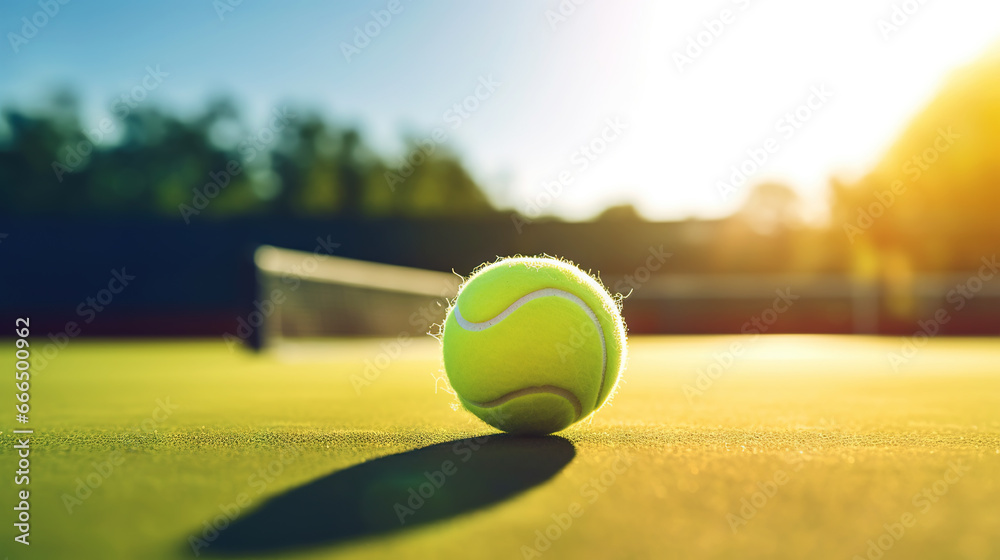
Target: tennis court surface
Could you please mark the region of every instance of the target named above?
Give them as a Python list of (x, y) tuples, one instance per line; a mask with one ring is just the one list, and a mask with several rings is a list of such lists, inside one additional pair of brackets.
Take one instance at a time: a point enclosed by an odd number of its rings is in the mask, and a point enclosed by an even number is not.
[[(76, 341), (33, 377), (32, 543), (29, 554), (3, 546), (11, 558), (157, 558), (214, 557), (343, 558), (1000, 558), (1000, 377), (1000, 345), (989, 339), (932, 339), (893, 369), (888, 356), (902, 352), (903, 338), (792, 335), (755, 337), (632, 337), (629, 367), (613, 401), (588, 421), (546, 439), (502, 436), (456, 406), (442, 373), (436, 340), (346, 339), (277, 347), (260, 355), (228, 349), (222, 341)], [(11, 464), (12, 446), (3, 446), (4, 464)]]

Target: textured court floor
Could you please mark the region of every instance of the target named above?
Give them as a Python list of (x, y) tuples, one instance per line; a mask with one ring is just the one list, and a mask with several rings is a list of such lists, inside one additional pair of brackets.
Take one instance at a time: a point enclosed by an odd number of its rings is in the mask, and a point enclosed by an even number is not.
[[(29, 550), (12, 544), (13, 530), (7, 523), (0, 556), (23, 558), (178, 558), (200, 556), (303, 558), (983, 558), (1000, 558), (1000, 340), (937, 338), (891, 366), (890, 353), (904, 354), (902, 339), (817, 336), (633, 338), (629, 369), (612, 403), (589, 421), (549, 438), (482, 437), (494, 432), (455, 406), (442, 377), (436, 341), (416, 339), (400, 349), (383, 340), (347, 340), (284, 348), (262, 356), (229, 351), (221, 341), (74, 342), (33, 376), (32, 544)], [(3, 471), (13, 470), (10, 424), (4, 424)], [(6, 504), (14, 490), (6, 474), (0, 488)], [(12, 409), (10, 394), (0, 394), (1, 408)]]

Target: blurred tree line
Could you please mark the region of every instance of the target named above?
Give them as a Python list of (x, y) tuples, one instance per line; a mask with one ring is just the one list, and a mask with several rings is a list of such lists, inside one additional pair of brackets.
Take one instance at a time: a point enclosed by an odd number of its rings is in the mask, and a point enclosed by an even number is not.
[(301, 109), (277, 109), (257, 128), (250, 127), (231, 101), (223, 98), (209, 103), (200, 113), (186, 119), (156, 107), (115, 105), (115, 114), (85, 125), (76, 96), (65, 91), (55, 94), (47, 105), (32, 110), (4, 107), (0, 119), (0, 215), (102, 217), (108, 216), (155, 217), (184, 220), (243, 215), (282, 216), (408, 217), (473, 216), (493, 213), (490, 203), (457, 158), (440, 145), (431, 148), (408, 141), (405, 155), (390, 159), (371, 150), (357, 130), (334, 125), (315, 112)]
[[(374, 151), (357, 130), (332, 123), (304, 108), (277, 109), (257, 127), (251, 127), (229, 99), (216, 99), (192, 116), (183, 117), (153, 106), (116, 106), (113, 116), (85, 125), (76, 97), (61, 91), (35, 110), (6, 107), (0, 115), (0, 216), (157, 217), (183, 221), (253, 215), (278, 218), (337, 217), (357, 219), (451, 217), (476, 220), (500, 239), (512, 226), (508, 214), (495, 209), (456, 156), (431, 140), (404, 139), (405, 153), (392, 157)], [(907, 290), (913, 275), (923, 271), (974, 270), (1000, 248), (1000, 58), (1000, 51), (954, 73), (930, 105), (916, 116), (871, 172), (855, 182), (831, 181), (828, 225), (804, 225), (800, 201), (794, 189), (778, 183), (756, 184), (737, 213), (723, 220), (688, 220), (671, 229), (671, 237), (656, 239), (680, 249), (690, 245), (703, 263), (689, 266), (727, 272), (846, 271)], [(595, 239), (615, 239), (618, 245), (650, 243), (641, 237), (643, 218), (629, 204), (611, 208), (596, 219)], [(544, 217), (528, 229), (528, 237), (556, 218)], [(680, 256), (672, 262), (685, 269)]]
[(865, 261), (878, 261), (885, 272), (901, 279), (916, 271), (957, 270), (975, 270), (1000, 250), (1000, 49), (975, 63), (952, 73), (935, 99), (913, 120), (870, 173), (852, 184), (835, 180), (832, 185), (831, 224), (852, 244), (858, 267), (866, 267)]

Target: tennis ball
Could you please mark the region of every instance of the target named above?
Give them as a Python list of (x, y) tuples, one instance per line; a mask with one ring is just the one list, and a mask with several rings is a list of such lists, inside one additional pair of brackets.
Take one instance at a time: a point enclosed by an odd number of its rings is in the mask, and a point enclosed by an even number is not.
[(559, 431), (597, 411), (613, 392), (626, 360), (626, 332), (618, 304), (597, 280), (570, 263), (548, 257), (519, 257), (502, 259), (479, 268), (463, 284), (447, 314), (441, 335), (446, 374), (462, 405), (485, 422), (507, 432), (525, 434), (546, 434)]

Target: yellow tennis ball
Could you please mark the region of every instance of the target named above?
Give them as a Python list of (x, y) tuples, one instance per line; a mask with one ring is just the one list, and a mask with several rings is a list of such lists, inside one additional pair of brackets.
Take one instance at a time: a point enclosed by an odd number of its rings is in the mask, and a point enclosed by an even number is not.
[(445, 371), (463, 406), (488, 424), (510, 433), (545, 434), (556, 432), (590, 415), (604, 404), (616, 386), (626, 360), (626, 332), (618, 304), (597, 280), (570, 263), (547, 257), (501, 259), (478, 269), (462, 286), (447, 315), (442, 334)]

